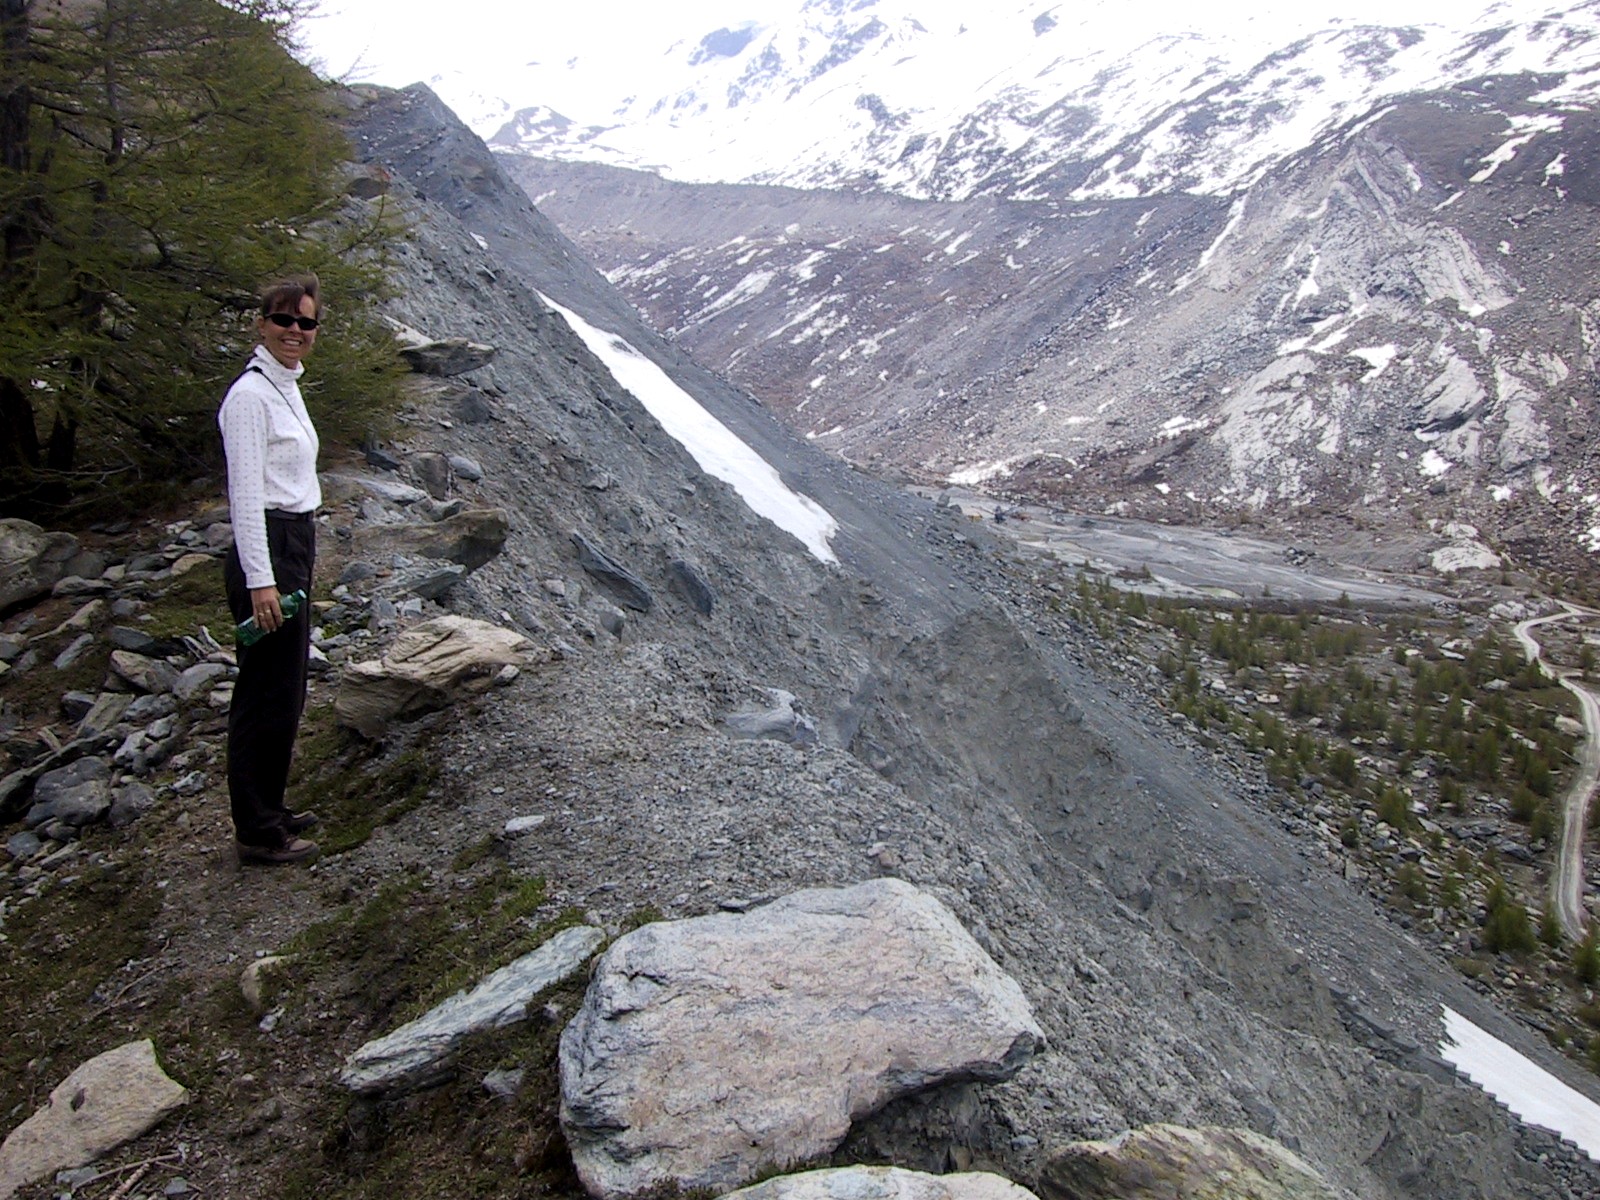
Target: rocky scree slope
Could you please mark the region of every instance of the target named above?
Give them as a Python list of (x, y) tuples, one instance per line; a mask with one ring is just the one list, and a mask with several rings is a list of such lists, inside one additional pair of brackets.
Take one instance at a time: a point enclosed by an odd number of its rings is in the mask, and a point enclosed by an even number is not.
[(1470, 523), (1523, 561), (1583, 571), (1598, 526), (1589, 401), (1594, 379), (1594, 209), (1586, 146), (1596, 137), (1592, 112), (1533, 100), (1549, 79), (1525, 75), (1487, 78), (1450, 91), (1408, 96), (1341, 126), (1230, 197), (1159, 193), (1131, 199), (917, 202), (876, 194), (671, 184), (640, 174), (503, 155), (507, 168), (673, 343), (752, 391), (800, 433), (850, 460), (921, 482), (967, 482), (1019, 497), (1176, 521), (1219, 521), (1236, 514), (1350, 532), (1352, 520), (1393, 534), (1442, 520)]
[[(978, 1156), (1022, 1180), (1037, 1168), (1039, 1144), (1057, 1136), (1104, 1135), (1159, 1118), (1251, 1125), (1295, 1145), (1334, 1179), (1363, 1195), (1561, 1194), (1493, 1103), (1427, 1065), (1441, 999), (1546, 1061), (1537, 1044), (1442, 970), (1342, 884), (1324, 875), (1222, 776), (1176, 750), (1086, 665), (1014, 624), (960, 562), (1003, 553), (980, 537), (941, 540), (953, 517), (874, 483), (783, 432), (765, 411), (663, 345), (565, 248), (477, 142), (425, 89), (369, 94), (356, 122), (363, 152), (427, 198), (403, 266), (402, 319), (430, 333), (461, 332), (501, 347), (495, 361), (440, 397), (451, 427), (413, 437), (410, 449), (457, 449), (485, 464), (481, 494), (512, 514), (508, 550), (452, 594), (456, 608), (520, 624), (552, 657), (475, 719), (450, 727), (441, 759), (461, 827), (488, 831), (531, 809), (549, 819), (510, 847), (512, 865), (548, 876), (554, 900), (585, 905), (604, 923), (645, 905), (672, 916), (752, 903), (802, 886), (894, 873), (940, 895), (1028, 993), (1053, 1048), (1009, 1084), (896, 1105), (862, 1126), (843, 1150), (941, 1169)], [(840, 520), (838, 569), (821, 564), (702, 473), (537, 300), (532, 287), (630, 342)], [(569, 535), (581, 531), (650, 586), (659, 602), (647, 612), (622, 612), (578, 567)], [(796, 697), (788, 738), (731, 737), (729, 714), (771, 704), (774, 689)], [(669, 590), (668, 563), (693, 561), (718, 597), (703, 616)], [(393, 853), (427, 861), (426, 848), (406, 849), (398, 826)]]
[[(1461, 984), (1287, 837), (1233, 768), (1195, 759), (1097, 663), (1106, 647), (1016, 622), (1046, 582), (956, 515), (872, 482), (789, 435), (745, 395), (685, 363), (643, 327), (427, 91), (356, 96), (351, 113), (370, 192), (386, 187), (414, 219), (399, 260), (396, 317), (413, 328), (497, 346), (492, 362), (419, 387), (403, 442), (374, 458), (412, 483), (342, 463), (329, 479), (327, 563), (339, 583), (321, 646), (332, 660), (374, 657), (396, 630), (442, 608), (521, 631), (536, 649), (507, 686), (391, 731), (344, 782), (324, 772), (335, 674), (320, 675), (302, 754), (327, 817), (324, 862), (308, 872), (241, 873), (231, 864), (218, 750), (226, 655), (145, 645), (141, 658), (183, 657), (194, 698), (165, 700), (179, 672), (152, 667), (115, 719), (128, 755), (104, 769), (123, 830), (41, 820), (25, 857), (7, 869), (5, 977), (50, 972), (6, 1061), (22, 1109), (88, 1054), (150, 1034), (194, 1098), (181, 1124), (133, 1153), (185, 1155), (188, 1178), (215, 1195), (258, 1195), (261, 1179), (297, 1180), (295, 1194), (328, 1194), (338, 1169), (432, 1178), (402, 1130), (456, 1120), (425, 1094), (373, 1109), (328, 1098), (340, 1061), (394, 1024), (405, 999), (374, 973), (459, 968), (502, 944), (474, 940), (488, 916), (444, 928), (429, 914), (447, 898), (510, 886), (506, 920), (548, 925), (578, 915), (614, 934), (641, 919), (743, 909), (802, 887), (895, 875), (942, 899), (1025, 992), (1052, 1047), (1008, 1083), (977, 1089), (959, 1083), (893, 1104), (858, 1124), (834, 1157), (934, 1168), (988, 1166), (1027, 1183), (1044, 1175), (1060, 1142), (1160, 1121), (1248, 1126), (1295, 1149), (1356, 1196), (1565, 1196), (1596, 1191), (1589, 1168), (1550, 1138), (1524, 1130), (1433, 1058), (1441, 1000), (1562, 1073), (1533, 1037)], [(838, 567), (822, 564), (695, 465), (533, 290), (626, 337), (840, 520)], [(133, 623), (157, 594), (216, 569), (216, 510), (170, 527), (171, 545), (102, 568), (84, 591)], [(502, 514), (503, 549), (398, 604), (380, 597), (421, 565), (385, 550), (447, 521), (458, 504)], [(93, 632), (67, 623), (52, 637), (32, 612), (8, 616), (3, 632), (19, 644), (5, 697), (47, 692), (58, 668), (44, 653), (106, 654)], [(264, 1012), (238, 1019), (238, 971), (256, 952), (288, 950), (302, 959)], [(74, 919), (121, 963), (93, 982), (58, 978), (85, 950), (51, 927)], [(625, 567), (642, 588), (622, 591), (584, 567), (574, 533)], [(93, 621), (67, 592), (49, 602), (61, 617)], [(715, 598), (674, 588), (682, 562)]]

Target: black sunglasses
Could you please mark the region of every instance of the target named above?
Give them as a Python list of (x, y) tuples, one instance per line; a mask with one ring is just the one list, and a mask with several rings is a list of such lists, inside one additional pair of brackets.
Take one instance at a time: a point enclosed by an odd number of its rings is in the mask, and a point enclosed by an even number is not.
[(317, 318), (304, 316), (298, 316), (280, 312), (266, 314), (266, 319), (278, 327), (286, 329), (296, 325), (301, 331), (314, 331), (320, 326)]

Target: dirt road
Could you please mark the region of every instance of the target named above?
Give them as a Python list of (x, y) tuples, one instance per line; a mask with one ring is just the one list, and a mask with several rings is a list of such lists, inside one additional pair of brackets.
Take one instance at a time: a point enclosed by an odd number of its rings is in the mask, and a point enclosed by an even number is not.
[(1600, 780), (1600, 697), (1577, 680), (1577, 672), (1556, 670), (1542, 658), (1541, 648), (1531, 631), (1541, 625), (1598, 616), (1597, 612), (1563, 602), (1564, 611), (1522, 621), (1513, 631), (1529, 662), (1537, 662), (1545, 673), (1573, 693), (1579, 703), (1586, 736), (1577, 749), (1578, 769), (1565, 798), (1561, 839), (1551, 883), (1551, 901), (1563, 931), (1573, 939), (1582, 939), (1586, 919), (1582, 902), (1582, 849), (1588, 809)]

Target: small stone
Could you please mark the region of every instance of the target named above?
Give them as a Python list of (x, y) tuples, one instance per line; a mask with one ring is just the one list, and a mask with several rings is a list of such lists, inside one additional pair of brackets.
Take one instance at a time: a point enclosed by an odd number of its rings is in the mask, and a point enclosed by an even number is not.
[(109, 630), (108, 637), (114, 648), (141, 655), (152, 656), (156, 654), (157, 643), (155, 638), (143, 630), (126, 626), (114, 626)]
[(96, 640), (92, 633), (82, 633), (58, 654), (54, 661), (54, 666), (58, 671), (67, 669), (73, 665), (94, 645)]
[(32, 805), (24, 821), (31, 830), (60, 821), (75, 829), (104, 819), (111, 808), (110, 768), (103, 760), (91, 756), (42, 774), (35, 785)]
[(184, 555), (172, 564), (171, 572), (174, 577), (180, 577), (197, 568), (215, 561), (211, 555), (200, 553), (191, 553)]
[(216, 683), (227, 676), (228, 668), (221, 664), (210, 662), (203, 662), (187, 668), (179, 674), (173, 689), (178, 699), (186, 703), (190, 703), (200, 696), (210, 691)]
[(73, 597), (102, 595), (110, 591), (113, 585), (110, 581), (102, 579), (88, 580), (74, 576), (59, 579), (51, 589), (51, 595), (57, 597)]
[(172, 1178), (163, 1189), (163, 1195), (169, 1197), (185, 1196), (192, 1194), (195, 1190), (182, 1176)]
[(533, 951), (488, 976), (470, 990), (459, 991), (415, 1021), (364, 1045), (346, 1059), (339, 1081), (350, 1090), (365, 1094), (400, 1091), (434, 1082), (448, 1069), (454, 1050), (463, 1039), (476, 1032), (509, 1026), (524, 1019), (528, 1002), (535, 995), (580, 970), (605, 937), (601, 930), (584, 925), (565, 929)]
[(152, 810), (156, 803), (154, 794), (148, 786), (136, 781), (131, 781), (113, 788), (111, 806), (107, 816), (107, 823), (111, 828), (120, 830), (132, 824)]
[(548, 821), (548, 816), (544, 814), (519, 816), (512, 818), (505, 823), (504, 833), (509, 836), (519, 835), (540, 827)]
[(418, 481), (430, 495), (436, 499), (445, 499), (449, 494), (452, 474), (449, 461), (444, 455), (434, 452), (423, 452), (412, 455), (410, 462), (411, 470)]
[(275, 976), (281, 977), (283, 970), (291, 960), (287, 956), (269, 955), (253, 961), (242, 972), (240, 978), (241, 993), (252, 1012), (263, 1016), (267, 1014), (267, 996), (271, 980)]
[(460, 564), (450, 563), (429, 571), (407, 577), (400, 585), (401, 588), (422, 599), (439, 600), (462, 580), (467, 573), (466, 568)]
[(491, 1071), (485, 1076), (482, 1082), (486, 1091), (499, 1098), (511, 1099), (520, 1091), (525, 1075), (525, 1070), (521, 1069)]
[(69, 691), (62, 696), (60, 704), (62, 715), (74, 723), (80, 722), (93, 708), (96, 702), (96, 695), (80, 691)]
[(39, 837), (30, 832), (20, 832), (7, 839), (6, 848), (8, 853), (14, 861), (21, 861), (31, 859), (42, 849), (43, 843)]
[(174, 793), (181, 796), (196, 795), (203, 791), (206, 785), (206, 776), (203, 771), (195, 770), (186, 773), (174, 782), (171, 786)]
[(126, 704), (121, 719), (128, 723), (136, 725), (146, 725), (174, 714), (177, 710), (177, 702), (171, 694), (141, 696)]
[(172, 692), (179, 674), (173, 667), (161, 660), (117, 649), (111, 653), (111, 667), (115, 676), (125, 681), (142, 692), (155, 694)]
[(161, 1070), (149, 1039), (113, 1048), (83, 1064), (52, 1090), (48, 1102), (8, 1135), (0, 1149), (0, 1195), (8, 1196), (34, 1180), (53, 1176), (56, 1171), (84, 1166), (146, 1132), (188, 1101), (189, 1093)]
[(80, 608), (53, 632), (57, 635), (66, 632), (83, 632), (91, 630), (106, 611), (106, 605), (103, 599), (94, 599)]
[(449, 455), (448, 460), (450, 466), (458, 478), (473, 482), (480, 481), (484, 476), (484, 471), (480, 464), (473, 459), (463, 455)]
[(428, 495), (425, 490), (397, 481), (363, 476), (360, 481), (371, 493), (388, 502), (404, 506), (417, 503), (426, 499)]

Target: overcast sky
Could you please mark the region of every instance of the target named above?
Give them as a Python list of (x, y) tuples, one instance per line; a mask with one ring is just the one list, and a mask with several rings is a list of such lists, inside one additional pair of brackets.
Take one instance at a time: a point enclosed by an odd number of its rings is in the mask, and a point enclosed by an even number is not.
[(629, 40), (658, 44), (673, 32), (695, 36), (762, 11), (764, 0), (567, 0), (515, 5), (504, 0), (323, 0), (318, 15), (304, 22), (299, 37), (326, 75), (400, 87), (451, 69), (469, 69), (478, 61), (501, 67), (513, 61), (560, 59), (595, 48), (598, 43), (626, 29)]

